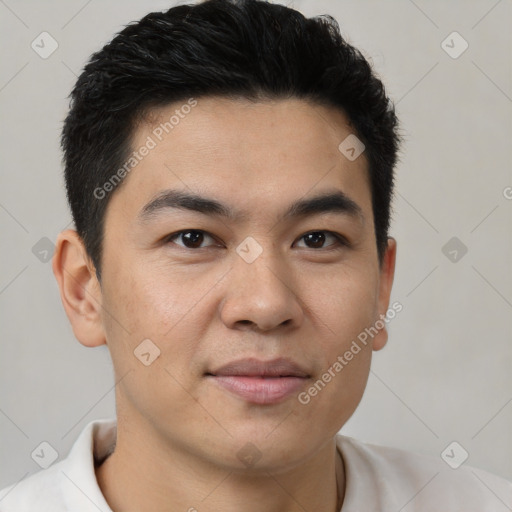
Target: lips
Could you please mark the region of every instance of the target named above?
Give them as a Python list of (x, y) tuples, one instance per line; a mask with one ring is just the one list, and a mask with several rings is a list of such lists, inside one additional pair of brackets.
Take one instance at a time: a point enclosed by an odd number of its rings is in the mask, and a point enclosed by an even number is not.
[(281, 402), (302, 388), (310, 377), (306, 370), (291, 360), (284, 358), (280, 358), (268, 361), (262, 361), (251, 358), (231, 362), (213, 371), (206, 373), (206, 377), (212, 380), (215, 384), (248, 402), (258, 404), (272, 404)]

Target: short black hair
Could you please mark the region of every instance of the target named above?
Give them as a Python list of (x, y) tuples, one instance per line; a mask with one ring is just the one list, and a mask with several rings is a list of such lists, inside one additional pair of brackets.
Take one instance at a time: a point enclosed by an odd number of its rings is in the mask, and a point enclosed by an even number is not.
[(348, 117), (358, 138), (364, 143), (369, 172), (377, 249), (380, 263), (387, 245), (395, 166), (400, 139), (394, 107), (382, 84), (361, 52), (342, 38), (337, 21), (329, 15), (307, 18), (294, 9), (260, 0), (208, 0), (194, 5), (178, 5), (164, 12), (153, 12), (127, 26), (99, 51), (91, 56), (71, 93), (70, 110), (64, 122), (62, 137), (67, 195), (76, 229), (100, 279), (104, 218), (113, 187), (103, 187), (130, 156), (133, 133), (137, 124), (151, 108), (208, 96), (259, 101), (292, 98), (303, 99), (343, 111)]

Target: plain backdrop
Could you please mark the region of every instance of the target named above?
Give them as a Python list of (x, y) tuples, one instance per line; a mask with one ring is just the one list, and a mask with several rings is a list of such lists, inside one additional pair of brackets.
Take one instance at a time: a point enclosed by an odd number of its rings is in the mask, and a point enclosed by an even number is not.
[[(395, 103), (405, 141), (397, 170), (397, 184), (391, 233), (398, 241), (397, 269), (392, 301), (399, 301), (404, 308), (390, 324), (390, 339), (385, 349), (375, 354), (364, 401), (341, 432), (368, 442), (399, 447), (438, 457), (453, 440), (469, 453), (466, 463), (512, 479), (512, 192), (512, 56), (512, 1), (385, 0), (298, 0), (290, 3), (308, 16), (329, 13), (339, 21), (344, 36), (371, 60)], [(0, 375), (0, 488), (40, 469), (30, 455), (43, 440), (49, 442), (63, 459), (84, 425), (93, 419), (114, 416), (114, 380), (107, 348), (87, 349), (76, 341), (62, 307), (50, 261), (43, 261), (59, 231), (71, 225), (63, 185), (59, 136), (71, 88), (87, 59), (126, 24), (153, 10), (164, 10), (175, 4), (168, 1), (5, 0), (0, 2), (1, 63), (0, 80), (1, 126), (0, 138), (1, 156), (0, 219), (2, 238), (0, 278), (1, 340)], [(44, 60), (30, 45), (45, 31), (58, 43), (58, 48)]]

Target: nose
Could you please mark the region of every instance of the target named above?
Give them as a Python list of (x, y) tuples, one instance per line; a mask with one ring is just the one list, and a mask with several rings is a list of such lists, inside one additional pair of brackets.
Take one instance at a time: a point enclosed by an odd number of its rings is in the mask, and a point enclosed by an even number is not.
[(255, 330), (264, 332), (276, 329), (290, 329), (299, 327), (303, 321), (304, 311), (295, 289), (293, 275), (284, 263), (277, 262), (277, 257), (266, 256), (264, 251), (254, 262), (248, 263), (236, 255), (234, 264), (225, 281), (226, 290), (224, 299), (221, 304), (221, 317), (224, 324), (231, 329)]

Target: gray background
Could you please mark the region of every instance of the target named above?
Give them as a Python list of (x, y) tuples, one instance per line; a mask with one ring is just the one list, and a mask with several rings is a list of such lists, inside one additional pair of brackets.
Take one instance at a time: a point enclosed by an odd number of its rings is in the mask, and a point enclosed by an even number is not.
[[(512, 121), (511, 0), (451, 1), (402, 0), (376, 1), (296, 0), (293, 4), (308, 16), (328, 12), (338, 19), (344, 35), (372, 61), (396, 103), (405, 141), (399, 166), (392, 233), (398, 240), (397, 272), (392, 299), (403, 303), (403, 310), (390, 325), (390, 340), (385, 350), (376, 354), (363, 403), (342, 432), (366, 441), (405, 448), (438, 457), (454, 439), (470, 454), (467, 463), (512, 479), (512, 272), (512, 199), (511, 145)], [(49, 442), (63, 458), (84, 425), (93, 419), (114, 416), (114, 385), (111, 362), (106, 348), (88, 349), (76, 342), (63, 310), (49, 261), (44, 263), (45, 237), (54, 243), (58, 232), (71, 224), (63, 187), (59, 135), (69, 92), (87, 58), (126, 24), (152, 10), (162, 10), (174, 4), (167, 1), (0, 1), (1, 67), (0, 77), (1, 129), (0, 221), (2, 232), (0, 279), (1, 334), (0, 395), (0, 488), (40, 469), (30, 454), (43, 441)], [(42, 31), (47, 31), (60, 45), (52, 55), (43, 60), (30, 46)], [(470, 45), (456, 60), (447, 54), (440, 43), (456, 30)], [(452, 262), (441, 250), (453, 236), (467, 247), (467, 254)], [(453, 52), (461, 48), (459, 41), (448, 39)]]

